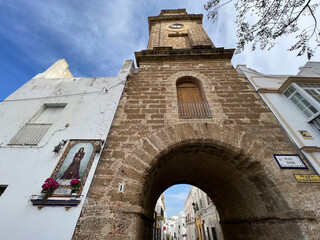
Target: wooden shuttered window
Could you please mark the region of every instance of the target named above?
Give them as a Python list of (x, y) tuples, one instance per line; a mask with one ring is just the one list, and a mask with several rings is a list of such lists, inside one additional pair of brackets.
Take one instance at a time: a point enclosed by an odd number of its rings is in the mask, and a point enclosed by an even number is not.
[(196, 83), (192, 81), (183, 81), (177, 83), (178, 108), (180, 118), (187, 118), (185, 119), (194, 118), (210, 118), (211, 114), (208, 103), (207, 102), (204, 97), (200, 87), (199, 84)]

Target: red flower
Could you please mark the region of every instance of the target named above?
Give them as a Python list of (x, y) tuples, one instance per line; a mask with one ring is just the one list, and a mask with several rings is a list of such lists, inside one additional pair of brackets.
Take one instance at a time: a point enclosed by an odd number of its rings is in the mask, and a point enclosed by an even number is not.
[(81, 182), (77, 179), (72, 179), (70, 183), (72, 187), (73, 185), (73, 187), (79, 184)]
[(49, 190), (51, 188), (51, 184), (47, 183), (44, 183), (42, 186), (43, 189), (45, 190)]
[(47, 179), (46, 180), (45, 182), (51, 183), (56, 181), (52, 178), (49, 178)]
[(44, 184), (42, 186), (43, 189), (46, 190), (51, 190), (51, 191), (57, 188), (59, 184), (58, 184), (57, 180), (56, 182), (53, 178), (50, 178), (46, 179)]
[(56, 181), (55, 180), (52, 184), (52, 185), (53, 188), (57, 188), (58, 186), (58, 182)]

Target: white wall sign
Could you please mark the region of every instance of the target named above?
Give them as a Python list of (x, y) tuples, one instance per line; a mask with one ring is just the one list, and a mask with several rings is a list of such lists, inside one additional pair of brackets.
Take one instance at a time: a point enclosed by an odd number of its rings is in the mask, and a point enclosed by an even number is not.
[(293, 155), (287, 154), (289, 155), (283, 154), (273, 154), (273, 155), (281, 169), (308, 169), (308, 168), (300, 157), (299, 155)]

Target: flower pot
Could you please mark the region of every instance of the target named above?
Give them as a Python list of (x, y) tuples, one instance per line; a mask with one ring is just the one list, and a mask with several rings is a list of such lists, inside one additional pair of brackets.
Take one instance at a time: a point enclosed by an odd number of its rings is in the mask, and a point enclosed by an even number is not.
[(72, 193), (71, 195), (71, 199), (76, 199), (78, 195), (77, 193)]
[(45, 198), (47, 194), (46, 193), (42, 193), (42, 192), (38, 195), (38, 199), (42, 200), (43, 199)]

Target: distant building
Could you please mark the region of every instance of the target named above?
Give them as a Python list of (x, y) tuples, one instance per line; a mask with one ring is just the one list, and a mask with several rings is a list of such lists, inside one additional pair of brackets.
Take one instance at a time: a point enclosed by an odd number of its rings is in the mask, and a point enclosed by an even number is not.
[(183, 211), (182, 210), (179, 214), (179, 216), (173, 216), (169, 217), (165, 224), (168, 230), (167, 229), (167, 233), (168, 235), (170, 240), (186, 240), (186, 230), (185, 215)]
[(171, 218), (170, 216), (166, 222), (166, 225), (168, 230), (167, 233), (169, 234), (170, 238), (170, 240), (172, 239), (176, 239), (177, 238), (176, 227), (177, 221), (179, 217), (177, 216), (171, 216)]
[(190, 191), (187, 198), (185, 204), (186, 222), (187, 240), (222, 240), (223, 238), (219, 221), (219, 216), (214, 204), (210, 199), (207, 194), (198, 188), (191, 186)]
[[(237, 66), (238, 72), (244, 74), (257, 92), (269, 108), (285, 130), (290, 138), (296, 145), (315, 171), (320, 175), (320, 79), (320, 62), (307, 62), (304, 66), (300, 68), (300, 72), (296, 76), (282, 75), (273, 75), (260, 73), (243, 65)], [(275, 121), (273, 117), (268, 114), (261, 116), (268, 122)], [(286, 165), (282, 165), (283, 168), (290, 167)]]
[(164, 230), (166, 229), (165, 222), (165, 216), (166, 218), (165, 209), (164, 194), (161, 194), (161, 195), (156, 204), (154, 216), (154, 229), (153, 240), (161, 240), (165, 239), (165, 237)]
[(177, 221), (176, 219), (175, 230), (176, 236), (176, 240), (186, 240), (186, 226), (185, 215), (184, 211), (181, 211), (179, 214)]

